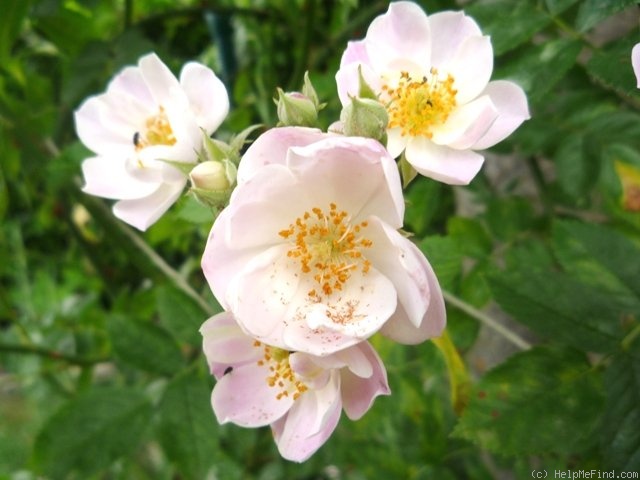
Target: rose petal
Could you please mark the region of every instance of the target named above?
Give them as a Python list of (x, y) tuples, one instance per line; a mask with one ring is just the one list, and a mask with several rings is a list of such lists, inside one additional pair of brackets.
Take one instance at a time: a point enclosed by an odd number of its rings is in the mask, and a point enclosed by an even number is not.
[(436, 68), (440, 69), (453, 57), (463, 41), (472, 36), (482, 36), (482, 32), (477, 24), (472, 18), (467, 16), (462, 12), (445, 11), (429, 15), (428, 19), (431, 32), (431, 36), (434, 40), (434, 47), (431, 54), (431, 65)]
[(474, 145), (489, 129), (498, 116), (498, 111), (487, 94), (471, 102), (461, 106), (455, 109), (444, 124), (433, 128), (433, 133), (432, 142), (436, 144), (450, 147), (458, 150), (467, 149)]
[(341, 67), (336, 74), (336, 81), (340, 100), (343, 106), (348, 105), (351, 101), (351, 97), (356, 97), (360, 96), (360, 74), (362, 76), (367, 85), (371, 88), (374, 93), (379, 93), (382, 85), (379, 74), (374, 71), (371, 66), (366, 63), (362, 63), (354, 62)]
[(390, 395), (390, 390), (387, 379), (386, 371), (382, 362), (375, 350), (367, 342), (363, 342), (352, 348), (359, 350), (366, 358), (371, 367), (371, 375), (366, 377), (355, 375), (349, 370), (345, 369), (341, 371), (342, 380), (341, 387), (341, 392), (344, 411), (351, 420), (356, 420), (362, 417), (366, 413), (373, 403), (374, 399), (379, 395)]
[(90, 97), (84, 101), (82, 105), (74, 113), (76, 132), (81, 142), (94, 152), (101, 156), (118, 157), (124, 157), (133, 153), (133, 134), (136, 128), (133, 124), (124, 127), (120, 124), (114, 125), (105, 124), (104, 117), (104, 113), (107, 108), (104, 99), (104, 95)]
[(409, 140), (405, 153), (408, 162), (421, 174), (439, 181), (454, 185), (466, 185), (473, 179), (480, 169), (484, 161), (484, 157), (470, 150), (457, 150), (444, 146), (437, 145), (423, 137), (414, 137)]
[(341, 414), (341, 402), (339, 392), (339, 375), (334, 375), (332, 379), (324, 389), (305, 392), (296, 402), (286, 416), (272, 425), (272, 431), (280, 453), (284, 458), (292, 461), (301, 462), (305, 461), (326, 442), (335, 429)]
[(379, 16), (372, 21), (368, 29), (365, 39), (366, 50), (374, 70), (380, 72), (384, 71), (389, 63), (397, 58), (406, 58), (418, 64), (426, 66), (430, 64), (431, 48), (431, 37), (428, 18), (426, 14), (419, 6), (412, 2), (401, 1), (391, 3), (386, 14)]
[(189, 62), (183, 68), (180, 75), (180, 82), (189, 100), (192, 111), (195, 116), (197, 124), (209, 134), (213, 133), (220, 125), (227, 115), (229, 110), (229, 98), (225, 87), (221, 80), (216, 76), (212, 70), (201, 64), (194, 62)]
[(387, 149), (393, 158), (397, 158), (405, 149), (407, 145), (408, 141), (408, 137), (402, 135), (402, 127), (395, 127), (387, 130)]
[(117, 157), (110, 158), (102, 157), (90, 157), (83, 161), (82, 168), (85, 184), (82, 189), (85, 193), (111, 199), (134, 199), (146, 197), (152, 194), (157, 188), (157, 184), (141, 181), (131, 176), (127, 170), (125, 161)]
[(522, 89), (517, 84), (507, 81), (493, 81), (488, 84), (482, 95), (488, 95), (497, 109), (498, 116), (489, 129), (472, 147), (474, 149), (483, 149), (491, 147), (506, 138), (521, 125), (521, 123), (530, 118), (526, 95)]
[[(142, 75), (151, 95), (155, 101), (157, 105), (163, 105), (174, 102), (176, 96), (183, 97), (184, 94), (177, 79), (169, 69), (154, 52), (140, 58), (138, 64)], [(186, 101), (186, 96), (182, 99)]]
[(203, 349), (212, 373), (219, 379), (228, 366), (236, 368), (251, 361), (257, 361), (262, 353), (254, 345), (254, 341), (241, 330), (231, 313), (227, 312), (222, 312), (210, 318), (201, 326), (200, 331), (203, 337)]
[(260, 366), (256, 363), (250, 363), (234, 369), (217, 382), (212, 392), (211, 403), (218, 422), (222, 424), (229, 422), (246, 427), (258, 427), (270, 424), (282, 417), (290, 409), (294, 402), (292, 396), (284, 396), (277, 398), (277, 388), (269, 386), (267, 379), (270, 373), (266, 365)]
[(430, 295), (427, 278), (428, 270), (424, 267), (426, 260), (422, 254), (416, 255), (412, 242), (374, 217), (370, 221), (370, 235), (373, 245), (367, 256), (375, 268), (380, 270), (393, 284), (397, 293), (399, 302), (407, 312), (411, 321), (417, 328), (420, 324), (429, 304)]
[(411, 248), (415, 250), (416, 257), (423, 259), (423, 267), (427, 273), (428, 287), (430, 294), (429, 304), (426, 312), (417, 329), (414, 322), (410, 320), (404, 308), (400, 305), (394, 315), (385, 324), (381, 330), (382, 334), (400, 343), (407, 344), (417, 344), (431, 338), (440, 336), (446, 325), (446, 313), (444, 299), (436, 276), (429, 264), (416, 246), (412, 244)]
[(268, 130), (257, 138), (247, 150), (243, 156), (238, 168), (237, 177), (238, 184), (244, 183), (259, 169), (266, 165), (273, 164), (284, 164), (286, 160), (286, 153), (289, 148), (293, 146), (304, 146), (329, 136), (318, 129), (299, 127), (282, 127)]
[(637, 87), (640, 88), (640, 43), (634, 46), (632, 50), (632, 64), (633, 70), (637, 80)]
[(129, 224), (143, 231), (145, 230), (156, 221), (165, 213), (181, 194), (185, 184), (163, 184), (152, 194), (143, 198), (131, 200), (122, 200), (116, 203), (113, 208), (114, 215)]
[(493, 67), (493, 52), (489, 36), (478, 37), (474, 36), (464, 40), (458, 49), (455, 56), (450, 59), (450, 61), (442, 66), (443, 73), (450, 73), (454, 79), (454, 87), (457, 91), (456, 100), (460, 106), (474, 99), (484, 90), (488, 83), (492, 73)]
[[(404, 203), (399, 175), (396, 164), (382, 145), (375, 140), (356, 137), (345, 137), (333, 136), (304, 147), (291, 148), (287, 157), (287, 165), (295, 172), (306, 187), (309, 197), (313, 198), (317, 207), (326, 208), (331, 203), (336, 203), (339, 209), (346, 211), (355, 222), (374, 214), (393, 226), (401, 227), (404, 210)], [(359, 180), (354, 183), (354, 178)]]

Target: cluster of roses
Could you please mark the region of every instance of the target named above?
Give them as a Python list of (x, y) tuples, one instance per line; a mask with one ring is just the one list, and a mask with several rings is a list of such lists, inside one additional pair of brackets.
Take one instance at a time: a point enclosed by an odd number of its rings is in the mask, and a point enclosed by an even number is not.
[(330, 437), (343, 410), (350, 419), (358, 419), (369, 409), (376, 396), (390, 393), (384, 365), (367, 339), (377, 332), (403, 344), (414, 344), (441, 334), (445, 326), (445, 306), (438, 282), (424, 254), (400, 232), (405, 209), (397, 156), (404, 176), (420, 174), (451, 184), (467, 184), (480, 169), (484, 157), (476, 151), (499, 143), (529, 117), (523, 89), (508, 81), (489, 82), (493, 61), (492, 45), (473, 20), (460, 12), (443, 12), (428, 17), (416, 4), (398, 1), (370, 24), (365, 39), (348, 43), (336, 76), (339, 96), (344, 108), (340, 119), (326, 133), (307, 126), (321, 107), (309, 81), (301, 93), (280, 94), (279, 115), (285, 125), (262, 133), (240, 158), (245, 133), (229, 145), (210, 138), (229, 110), (226, 88), (209, 68), (193, 62), (183, 67), (179, 82), (154, 54), (141, 58), (137, 67), (127, 67), (112, 80), (106, 93), (88, 99), (75, 114), (78, 137), (97, 155), (83, 162), (86, 193), (119, 200), (112, 209), (117, 217), (143, 230), (157, 220), (183, 192), (188, 177), (198, 198), (229, 202), (214, 222), (202, 261), (204, 275), (224, 311), (206, 321), (201, 329), (207, 361), (217, 381), (211, 399), (217, 420), (249, 427), (270, 425), (282, 457), (303, 462)]

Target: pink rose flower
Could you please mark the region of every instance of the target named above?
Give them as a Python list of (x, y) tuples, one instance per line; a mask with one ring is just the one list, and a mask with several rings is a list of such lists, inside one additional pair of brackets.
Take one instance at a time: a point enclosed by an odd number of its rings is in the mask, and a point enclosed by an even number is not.
[(390, 4), (388, 12), (373, 20), (363, 40), (349, 42), (336, 77), (339, 95), (343, 105), (350, 104), (350, 98), (360, 94), (360, 74), (387, 110), (389, 121), (387, 129), (387, 147), (393, 158), (404, 152), (407, 161), (421, 174), (449, 184), (468, 184), (481, 168), (484, 157), (475, 151), (491, 147), (511, 134), (529, 115), (526, 97), (522, 89), (512, 81), (489, 81), (493, 67), (493, 53), (489, 37), (483, 36), (476, 22), (462, 12), (443, 12), (428, 16), (417, 4), (401, 1)]
[(441, 334), (445, 324), (444, 302), (436, 277), (427, 260), (415, 245), (399, 233), (404, 212), (404, 202), (396, 163), (380, 143), (370, 139), (328, 135), (309, 128), (290, 127), (269, 130), (255, 141), (240, 162), (237, 186), (232, 195), (229, 206), (223, 210), (213, 225), (202, 261), (204, 273), (214, 294), (225, 310), (230, 311), (247, 334), (275, 347), (323, 356), (354, 345), (378, 331), (403, 343), (417, 343)]
[(202, 325), (203, 347), (212, 373), (217, 379), (211, 399), (213, 409), (219, 424), (231, 422), (244, 427), (258, 427), (270, 425), (280, 453), (286, 459), (301, 462), (307, 459), (326, 442), (336, 427), (343, 409), (351, 420), (359, 419), (371, 406), (376, 396), (390, 394), (384, 366), (374, 349), (366, 341), (326, 357), (318, 357), (298, 352), (292, 352), (264, 344), (245, 335), (238, 326), (230, 313), (224, 312), (209, 319)]
[(202, 147), (202, 129), (209, 135), (216, 130), (228, 113), (229, 101), (225, 87), (210, 69), (199, 63), (189, 62), (182, 68), (179, 81), (155, 54), (149, 54), (139, 59), (138, 67), (125, 67), (110, 83), (105, 93), (88, 98), (75, 113), (76, 130), (81, 141), (97, 155), (83, 161), (82, 167), (85, 183), (82, 191), (97, 196), (119, 200), (113, 207), (114, 215), (141, 230), (146, 230), (173, 204), (183, 191), (187, 180), (186, 174), (165, 161), (179, 162), (195, 165), (198, 153)]

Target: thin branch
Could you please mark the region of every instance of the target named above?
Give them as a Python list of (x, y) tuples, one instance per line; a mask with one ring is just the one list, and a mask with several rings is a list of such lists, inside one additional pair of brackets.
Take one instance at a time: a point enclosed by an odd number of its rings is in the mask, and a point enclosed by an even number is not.
[(136, 233), (132, 229), (121, 223), (118, 223), (119, 228), (144, 255), (180, 290), (195, 301), (209, 316), (215, 313), (211, 305), (200, 296), (183, 277), (175, 270), (154, 250)]
[(498, 322), (496, 320), (459, 298), (449, 292), (443, 290), (443, 295), (446, 302), (481, 322), (483, 324), (490, 328), (521, 350), (527, 350), (533, 346), (517, 334)]
[(27, 354), (35, 355), (50, 359), (63, 361), (71, 364), (83, 366), (88, 366), (108, 361), (109, 357), (97, 357), (93, 358), (81, 357), (65, 354), (55, 351), (32, 345), (25, 345), (3, 344), (0, 343), (0, 352), (6, 353)]

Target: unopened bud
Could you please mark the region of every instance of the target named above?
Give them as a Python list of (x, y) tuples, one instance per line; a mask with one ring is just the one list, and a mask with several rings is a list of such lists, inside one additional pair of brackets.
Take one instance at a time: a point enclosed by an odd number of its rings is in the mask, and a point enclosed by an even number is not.
[(278, 126), (299, 126), (312, 127), (317, 125), (318, 109), (314, 101), (299, 92), (291, 92), (285, 93), (282, 89), (278, 89), (278, 98), (276, 102), (279, 121)]
[(386, 130), (388, 123), (388, 115), (385, 107), (379, 101), (371, 99), (365, 98), (352, 97), (350, 103), (344, 107), (341, 113), (340, 119), (343, 125), (343, 131), (346, 136), (361, 136), (376, 139), (382, 143), (386, 143)]
[(232, 184), (225, 170), (225, 167), (222, 162), (212, 161), (206, 161), (201, 163), (200, 163), (193, 168), (189, 175), (190, 180), (193, 186), (199, 189), (215, 191), (224, 190), (228, 189)]
[(236, 180), (237, 170), (235, 164), (228, 160), (219, 161), (207, 161), (200, 163), (194, 167), (189, 176), (192, 186), (190, 191), (200, 202), (211, 207), (218, 208), (222, 208), (227, 202), (230, 196)]

